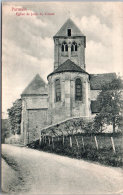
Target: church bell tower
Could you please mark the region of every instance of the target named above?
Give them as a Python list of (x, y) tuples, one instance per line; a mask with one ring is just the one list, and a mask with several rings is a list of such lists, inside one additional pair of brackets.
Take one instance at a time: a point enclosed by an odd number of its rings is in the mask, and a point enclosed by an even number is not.
[(79, 66), (84, 70), (86, 70), (85, 61), (85, 52), (86, 42), (86, 38), (76, 25), (74, 23), (71, 19), (68, 19), (58, 32), (56, 34), (53, 38), (54, 38), (54, 70), (56, 69), (63, 63), (68, 59), (69, 59)]

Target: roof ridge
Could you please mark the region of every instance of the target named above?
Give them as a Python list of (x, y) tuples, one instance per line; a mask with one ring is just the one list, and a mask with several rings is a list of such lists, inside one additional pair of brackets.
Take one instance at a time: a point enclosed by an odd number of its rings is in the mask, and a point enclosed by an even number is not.
[(96, 76), (94, 75), (107, 75), (112, 74), (116, 74), (116, 72), (110, 72), (108, 73), (101, 73), (93, 74), (95, 73), (90, 73), (90, 77), (92, 75)]

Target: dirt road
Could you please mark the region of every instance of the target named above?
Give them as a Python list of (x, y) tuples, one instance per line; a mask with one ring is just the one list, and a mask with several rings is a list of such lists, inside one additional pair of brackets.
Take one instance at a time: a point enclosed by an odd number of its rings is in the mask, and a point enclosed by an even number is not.
[(71, 159), (67, 157), (64, 157), (53, 154), (43, 152), (22, 147), (18, 147), (10, 145), (2, 145), (2, 154), (3, 158), (2, 163), (2, 188), (4, 192), (13, 193), (15, 192), (17, 194), (21, 193), (23, 194), (28, 192), (30, 195), (33, 194), (93, 194), (117, 194), (123, 191), (123, 171), (119, 168), (114, 168), (106, 167), (96, 164), (88, 162), (81, 160)]

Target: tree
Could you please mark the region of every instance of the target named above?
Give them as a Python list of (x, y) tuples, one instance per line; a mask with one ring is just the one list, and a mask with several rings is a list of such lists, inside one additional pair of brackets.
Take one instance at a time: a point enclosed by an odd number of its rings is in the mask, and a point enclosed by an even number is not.
[(9, 127), (8, 119), (2, 119), (1, 122), (2, 122), (1, 127), (2, 127), (1, 130), (1, 140), (3, 144), (5, 142), (5, 138), (8, 138), (10, 136), (10, 132)]
[(98, 132), (102, 133), (104, 129), (103, 126), (104, 128), (105, 122), (105, 118), (102, 112), (100, 115), (100, 112), (99, 115), (98, 113), (94, 119), (94, 128), (95, 132)]
[(20, 134), (21, 122), (21, 117), (22, 105), (22, 101), (21, 99), (17, 99), (13, 104), (13, 105), (9, 110), (8, 108), (8, 112), (9, 120), (10, 130), (12, 134)]
[(102, 128), (104, 124), (111, 125), (113, 126), (113, 133), (115, 133), (116, 125), (117, 127), (120, 123), (122, 116), (123, 105), (122, 96), (123, 82), (121, 78), (116, 78), (110, 83), (103, 86), (102, 90), (99, 95), (97, 99), (97, 104), (99, 112), (99, 114), (97, 114), (94, 121), (96, 125), (102, 129)]

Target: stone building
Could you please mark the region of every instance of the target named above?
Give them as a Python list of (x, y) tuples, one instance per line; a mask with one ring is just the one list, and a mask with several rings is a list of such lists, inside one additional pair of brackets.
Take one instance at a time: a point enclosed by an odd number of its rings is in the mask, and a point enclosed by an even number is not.
[(75, 117), (91, 117), (98, 112), (96, 108), (96, 100), (98, 95), (101, 90), (103, 85), (107, 83), (112, 81), (116, 77), (116, 73), (96, 74), (90, 74), (86, 72), (85, 58), (86, 38), (85, 36), (74, 23), (70, 18), (65, 23), (53, 38), (54, 40), (54, 71), (47, 76), (48, 84), (45, 83), (41, 77), (37, 74), (30, 84), (26, 88), (21, 95), (22, 101), (22, 113), (21, 132), (23, 135), (25, 145), (26, 144), (38, 138), (41, 129), (49, 125), (63, 121), (63, 120)]

